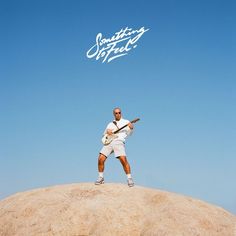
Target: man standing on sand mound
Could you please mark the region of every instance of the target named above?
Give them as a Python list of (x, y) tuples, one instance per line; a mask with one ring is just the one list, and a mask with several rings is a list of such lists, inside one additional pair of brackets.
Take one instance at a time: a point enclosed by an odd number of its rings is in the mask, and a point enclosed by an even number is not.
[[(110, 154), (114, 152), (116, 158), (119, 159), (127, 176), (127, 182), (129, 187), (133, 187), (134, 185), (133, 178), (132, 180), (130, 166), (128, 162), (126, 157), (125, 146), (125, 141), (126, 137), (132, 134), (134, 126), (133, 125), (130, 121), (122, 118), (121, 109), (116, 107), (113, 111), (114, 118), (115, 118), (112, 123), (111, 121), (107, 126), (104, 132), (104, 135), (102, 140), (104, 144), (104, 145), (99, 154), (98, 161), (98, 170), (99, 174), (98, 178), (95, 183), (97, 185), (103, 184), (104, 182), (104, 164), (107, 158)], [(117, 129), (118, 130), (120, 131), (116, 133)]]

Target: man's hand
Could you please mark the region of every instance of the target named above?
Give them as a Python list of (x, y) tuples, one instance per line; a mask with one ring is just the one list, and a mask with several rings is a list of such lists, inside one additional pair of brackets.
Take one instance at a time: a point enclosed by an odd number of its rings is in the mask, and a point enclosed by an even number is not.
[(128, 127), (131, 129), (135, 128), (134, 127), (132, 123), (130, 123), (132, 122), (128, 123)]
[(111, 129), (107, 129), (106, 133), (109, 135), (112, 135), (113, 133)]

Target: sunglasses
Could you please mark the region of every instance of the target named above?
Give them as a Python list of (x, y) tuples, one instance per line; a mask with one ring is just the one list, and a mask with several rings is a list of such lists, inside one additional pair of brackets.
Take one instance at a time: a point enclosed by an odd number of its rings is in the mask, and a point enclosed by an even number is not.
[(121, 114), (121, 112), (115, 112), (115, 114)]

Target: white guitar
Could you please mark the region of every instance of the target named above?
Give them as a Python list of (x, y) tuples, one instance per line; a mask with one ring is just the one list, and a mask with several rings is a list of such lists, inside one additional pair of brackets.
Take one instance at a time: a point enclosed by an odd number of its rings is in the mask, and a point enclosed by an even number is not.
[[(115, 131), (110, 135), (109, 134), (105, 134), (102, 138), (102, 143), (105, 145), (107, 145), (111, 143), (114, 139), (118, 137), (116, 134), (117, 133), (121, 130), (128, 126), (128, 124), (125, 125)], [(139, 118), (133, 120), (129, 123), (134, 123), (140, 120)]]

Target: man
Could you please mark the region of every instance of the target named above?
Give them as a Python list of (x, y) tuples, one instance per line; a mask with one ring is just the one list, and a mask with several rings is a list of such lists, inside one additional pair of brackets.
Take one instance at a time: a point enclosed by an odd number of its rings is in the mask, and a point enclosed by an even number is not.
[(99, 154), (98, 161), (98, 167), (99, 175), (97, 181), (95, 182), (96, 186), (104, 183), (104, 164), (107, 158), (110, 154), (114, 152), (115, 156), (115, 157), (119, 159), (127, 176), (127, 182), (129, 187), (133, 187), (134, 185), (133, 178), (132, 180), (130, 166), (127, 160), (125, 150), (125, 141), (126, 137), (132, 133), (133, 129), (133, 124), (129, 122), (129, 121), (122, 118), (121, 109), (116, 107), (113, 111), (114, 119), (115, 117), (114, 121), (109, 123), (106, 128), (104, 132), (104, 135), (109, 134), (107, 135), (112, 135), (114, 131), (126, 125), (128, 126), (121, 130), (116, 134), (117, 136), (111, 143), (107, 145), (102, 148)]

